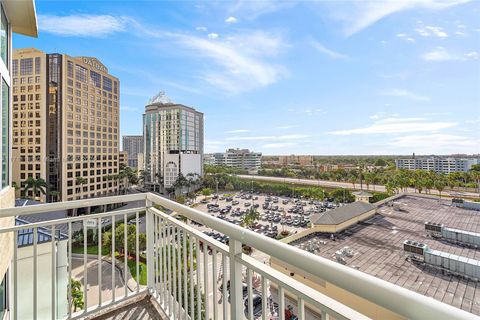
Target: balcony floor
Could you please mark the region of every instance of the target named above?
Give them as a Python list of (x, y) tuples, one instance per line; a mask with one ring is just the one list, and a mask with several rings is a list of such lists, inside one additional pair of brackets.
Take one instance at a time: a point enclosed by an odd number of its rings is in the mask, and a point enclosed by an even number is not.
[(99, 315), (95, 315), (87, 318), (89, 320), (124, 320), (128, 319), (147, 320), (160, 320), (167, 319), (166, 317), (162, 316), (162, 312), (158, 308), (155, 302), (152, 302), (150, 296), (147, 295), (140, 299), (133, 299), (132, 301), (128, 301), (121, 306), (105, 313)]

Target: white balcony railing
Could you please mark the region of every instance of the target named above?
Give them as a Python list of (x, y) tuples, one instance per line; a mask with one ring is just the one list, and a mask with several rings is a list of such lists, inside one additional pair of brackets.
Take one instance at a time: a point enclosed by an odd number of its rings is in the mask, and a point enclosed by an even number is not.
[[(0, 235), (7, 234), (13, 235), (14, 243), (11, 271), (11, 297), (10, 301), (11, 319), (79, 319), (116, 306), (133, 297), (148, 293), (170, 319), (251, 319), (260, 317), (264, 319), (285, 319), (285, 310), (288, 304), (294, 304), (292, 312), (299, 318), (369, 319), (366, 316), (251, 257), (242, 253), (242, 245), (247, 245), (385, 308), (407, 319), (472, 319), (473, 315), (451, 306), (394, 285), (366, 274), (221, 220), (199, 211), (179, 204), (154, 194), (148, 193), (30, 206), (0, 210), (0, 218), (87, 207), (100, 207), (114, 204), (141, 201), (141, 207), (21, 225), (0, 229)], [(193, 227), (174, 218), (156, 207), (172, 210), (190, 220), (206, 226), (229, 237), (228, 246), (204, 234)], [(84, 307), (74, 312), (72, 295), (67, 283), (73, 278), (80, 278), (84, 299)], [(114, 225), (123, 222), (124, 228), (112, 236), (109, 246), (104, 246), (102, 242), (106, 227), (105, 223)], [(139, 227), (145, 213), (146, 223), (146, 257), (141, 256), (142, 242)], [(141, 279), (144, 260), (146, 263), (147, 285), (142, 285), (131, 278)], [(136, 232), (129, 237), (128, 219), (135, 218)], [(117, 252), (119, 247), (126, 248), (122, 256), (113, 259), (108, 252)], [(88, 229), (92, 226), (96, 234), (93, 248)], [(80, 243), (74, 235), (80, 234)]]

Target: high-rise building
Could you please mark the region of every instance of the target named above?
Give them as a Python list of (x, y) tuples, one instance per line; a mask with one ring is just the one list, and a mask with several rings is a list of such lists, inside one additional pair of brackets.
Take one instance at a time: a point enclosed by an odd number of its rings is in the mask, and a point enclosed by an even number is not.
[(185, 177), (190, 173), (203, 175), (204, 124), (203, 123), (203, 113), (199, 112), (192, 108), (181, 104), (177, 104), (170, 101), (162, 91), (148, 102), (143, 116), (144, 156), (144, 161), (146, 176), (145, 183), (152, 188), (159, 186), (166, 188), (172, 187), (181, 172)]
[[(11, 142), (11, 100), (12, 74), (12, 33), (22, 34), (28, 36), (36, 37), (38, 32), (34, 0), (14, 1), (0, 0), (0, 119), (0, 208), (9, 208), (15, 206), (15, 192), (12, 186), (12, 170), (11, 161), (12, 157)], [(14, 250), (14, 235), (7, 233), (2, 233), (0, 236), (1, 259), (0, 257), (0, 319), (8, 318), (8, 314), (11, 313), (8, 302), (12, 296), (11, 293), (10, 274), (9, 269)], [(12, 226), (16, 223), (14, 217), (0, 217), (0, 228), (7, 228)]]
[(20, 197), (25, 182), (29, 177), (45, 179), (47, 186), (47, 195), (34, 194), (31, 189), (21, 196), (38, 197), (49, 202), (62, 201), (113, 194), (118, 190), (117, 182), (105, 176), (118, 174), (119, 108), (119, 80), (108, 73), (108, 69), (97, 59), (92, 57), (72, 57), (66, 54), (48, 54), (33, 48), (15, 50), (13, 54), (12, 72), (13, 78), (13, 151), (15, 158), (13, 162), (13, 180), (20, 187), (17, 192)]
[(214, 164), (218, 166), (224, 166), (239, 169), (251, 171), (258, 171), (261, 166), (261, 160), (262, 154), (257, 152), (252, 152), (247, 149), (229, 149), (224, 153), (213, 153), (214, 160)]
[(123, 151), (127, 152), (128, 156), (128, 166), (132, 167), (133, 168), (138, 169), (138, 153), (143, 153), (143, 136), (141, 135), (126, 135), (128, 136), (123, 136)]
[(128, 153), (125, 151), (120, 151), (119, 154), (119, 162), (118, 160), (119, 166), (128, 166)]
[(474, 164), (480, 164), (480, 159), (468, 158), (440, 157), (417, 157), (413, 156), (412, 158), (408, 158), (398, 159), (395, 160), (396, 167), (399, 169), (416, 170), (425, 170), (434, 171), (440, 173), (465, 172), (469, 171)]

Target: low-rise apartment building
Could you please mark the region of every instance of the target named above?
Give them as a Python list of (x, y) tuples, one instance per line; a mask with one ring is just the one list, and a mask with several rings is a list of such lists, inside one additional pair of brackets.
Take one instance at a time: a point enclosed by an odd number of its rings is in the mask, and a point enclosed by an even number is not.
[(247, 149), (240, 149), (229, 149), (224, 153), (214, 153), (213, 156), (214, 164), (218, 166), (222, 166), (251, 171), (257, 172), (261, 167), (261, 162), (262, 154), (258, 152), (253, 152)]
[(432, 157), (424, 158), (426, 157), (419, 158), (413, 157), (411, 158), (396, 159), (395, 162), (397, 169), (418, 170), (423, 170), (434, 171), (439, 173), (466, 172), (470, 170), (472, 166), (476, 164), (480, 164), (480, 159), (472, 158), (468, 158), (440, 157)]

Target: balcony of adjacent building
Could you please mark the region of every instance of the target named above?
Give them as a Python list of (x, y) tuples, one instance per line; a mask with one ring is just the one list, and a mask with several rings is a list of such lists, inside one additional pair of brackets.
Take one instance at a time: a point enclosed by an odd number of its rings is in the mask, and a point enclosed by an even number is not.
[[(0, 229), (0, 237), (10, 236), (13, 244), (12, 248), (2, 248), (3, 258), (10, 259), (8, 252), (12, 253), (8, 279), (8, 319), (243, 319), (469, 319), (473, 319), (474, 315), (348, 267), (219, 219), (151, 193), (145, 193), (29, 206), (0, 210), (0, 218), (15, 217), (17, 225)], [(344, 293), (335, 299), (297, 280), (293, 274), (286, 274), (270, 266), (268, 260), (260, 261), (247, 254), (252, 248), (289, 265), (289, 270), (303, 270), (313, 275), (318, 282)], [(115, 210), (73, 217), (56, 217), (38, 222), (31, 222), (31, 216), (88, 207), (107, 208), (117, 204), (128, 204)], [(220, 233), (230, 240), (225, 244), (198, 231), (198, 224)], [(372, 305), (371, 309), (352, 308), (359, 304)]]

